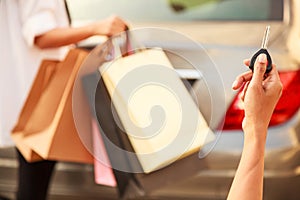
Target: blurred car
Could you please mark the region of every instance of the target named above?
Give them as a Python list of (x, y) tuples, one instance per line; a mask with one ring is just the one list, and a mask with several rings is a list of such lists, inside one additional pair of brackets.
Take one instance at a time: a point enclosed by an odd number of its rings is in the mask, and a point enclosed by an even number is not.
[[(111, 13), (117, 14), (131, 22), (132, 28), (147, 27), (168, 28), (183, 34), (200, 43), (215, 64), (223, 82), (225, 91), (217, 84), (215, 71), (199, 59), (199, 54), (204, 53), (193, 49), (187, 45), (176, 46), (176, 41), (172, 41), (168, 33), (160, 35), (159, 45), (165, 49), (172, 50), (186, 54), (194, 55), (197, 68), (205, 75), (202, 79), (194, 81), (193, 88), (199, 102), (199, 108), (211, 127), (217, 133), (221, 132), (221, 136), (212, 150), (204, 159), (209, 167), (190, 180), (157, 191), (156, 195), (168, 197), (198, 198), (209, 199), (225, 199), (237, 167), (243, 145), (243, 133), (241, 127), (243, 112), (238, 92), (232, 91), (231, 84), (237, 75), (247, 70), (243, 65), (242, 60), (248, 58), (259, 49), (266, 25), (271, 25), (271, 33), (268, 48), (272, 56), (273, 61), (278, 67), (284, 87), (283, 94), (276, 108), (271, 120), (266, 147), (265, 174), (265, 199), (300, 199), (298, 188), (300, 184), (299, 168), (300, 160), (299, 143), (300, 129), (300, 118), (299, 114), (300, 100), (300, 81), (299, 58), (300, 30), (299, 1), (277, 0), (257, 0), (249, 1), (245, 0), (203, 1), (158, 0), (154, 1), (129, 0), (131, 1), (118, 1), (102, 2), (106, 10), (98, 13), (95, 1), (93, 6), (96, 11), (91, 10), (90, 15), (74, 15), (76, 20), (103, 18)], [(176, 68), (193, 68), (173, 57), (167, 52), (171, 61)], [(143, 43), (149, 46), (156, 46), (152, 36), (144, 38)], [(220, 98), (211, 98), (209, 89), (220, 94)], [(224, 113), (221, 105), (225, 99), (226, 115)], [(221, 98), (221, 94), (225, 92), (225, 98)], [(224, 121), (223, 127), (218, 126)]]
[[(271, 32), (268, 47), (270, 53), (280, 72), (280, 76), (284, 86), (283, 95), (274, 112), (268, 132), (266, 148), (264, 199), (300, 199), (299, 187), (300, 183), (300, 142), (300, 100), (299, 96), (300, 92), (300, 52), (300, 4), (298, 0), (217, 0), (192, 2), (176, 0), (121, 0), (102, 1), (96, 0), (68, 0), (72, 23), (76, 25), (104, 18), (114, 13), (128, 20), (132, 28), (150, 27), (167, 28), (187, 36), (203, 46), (203, 52), (194, 49), (187, 45), (174, 45), (177, 41), (172, 41), (168, 38), (168, 34), (159, 36), (165, 43), (158, 43), (161, 47), (185, 54), (194, 55), (197, 66), (204, 76), (202, 78), (193, 80), (192, 88), (199, 103), (199, 108), (210, 126), (216, 134), (221, 133), (219, 139), (212, 149), (208, 148), (209, 154), (202, 159), (207, 163), (207, 168), (203, 170), (195, 177), (191, 177), (157, 191), (148, 198), (159, 199), (225, 199), (227, 195), (239, 161), (243, 145), (243, 133), (241, 127), (241, 122), (243, 114), (238, 92), (232, 90), (231, 85), (236, 76), (248, 69), (242, 63), (243, 59), (248, 58), (259, 49), (266, 25), (271, 25)], [(92, 182), (92, 166), (73, 164), (59, 164), (51, 192), (52, 198), (61, 196), (71, 199), (81, 198), (96, 199), (108, 199), (116, 197), (115, 190), (104, 187), (97, 187)], [(205, 63), (198, 60), (199, 53), (207, 53), (213, 62), (219, 74), (218, 78), (222, 79), (223, 87), (219, 87), (216, 83), (215, 69), (209, 68)], [(170, 52), (166, 52), (176, 69), (195, 69), (175, 57)], [(93, 38), (79, 45), (84, 46), (94, 46), (102, 39)], [(150, 36), (141, 41), (147, 46), (157, 46), (156, 42)], [(209, 89), (213, 89), (216, 94), (220, 94), (220, 98), (211, 98)], [(1, 181), (0, 188), (4, 188), (5, 179)], [(225, 111), (221, 105), (225, 103)]]

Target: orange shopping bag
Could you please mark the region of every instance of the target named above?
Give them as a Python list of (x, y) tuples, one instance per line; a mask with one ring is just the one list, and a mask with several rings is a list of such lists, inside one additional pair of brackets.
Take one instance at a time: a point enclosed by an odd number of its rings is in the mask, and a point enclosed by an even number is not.
[[(17, 147), (27, 161), (31, 162), (43, 159), (54, 160), (89, 163), (93, 163), (93, 156), (88, 152), (86, 147), (92, 144), (83, 144), (78, 135), (74, 122), (72, 112), (72, 94), (74, 81), (78, 71), (82, 63), (88, 54), (88, 52), (80, 49), (71, 49), (64, 61), (60, 62), (56, 61), (43, 61), (34, 82), (15, 127), (12, 132), (12, 137), (15, 142)], [(86, 124), (86, 134), (91, 136), (91, 131), (89, 113), (81, 113), (87, 116), (83, 124)]]

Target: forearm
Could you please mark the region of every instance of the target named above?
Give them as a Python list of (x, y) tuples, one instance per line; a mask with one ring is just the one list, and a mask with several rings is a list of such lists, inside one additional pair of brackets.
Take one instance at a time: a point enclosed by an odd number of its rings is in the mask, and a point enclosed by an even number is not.
[[(244, 73), (237, 77), (233, 84), (232, 88), (236, 90), (244, 86), (241, 98), (244, 103), (245, 116), (242, 125), (244, 132), (244, 147), (239, 165), (233, 182), (228, 197), (229, 200), (261, 200), (263, 196), (263, 185), (264, 163), (264, 158), (266, 139), (268, 127), (274, 109), (281, 95), (282, 87), (276, 65), (272, 65), (273, 69), (266, 75), (267, 57), (265, 54), (260, 54), (257, 58), (255, 63), (254, 70)], [(245, 60), (245, 65), (250, 66), (250, 60)]]
[(249, 199), (250, 200), (262, 200), (263, 186), (264, 160), (265, 143), (266, 139), (265, 137), (266, 133), (266, 130), (262, 131), (245, 129), (244, 147), (240, 163), (230, 190), (228, 197), (229, 200), (237, 200), (241, 199), (245, 200)]
[(36, 37), (34, 43), (35, 45), (42, 49), (47, 48), (54, 48), (63, 46), (77, 43), (82, 40), (95, 35), (100, 35), (111, 36), (119, 33), (123, 31), (127, 28), (127, 24), (123, 20), (117, 16), (112, 16), (108, 18), (100, 21), (94, 22), (88, 25), (82, 27), (74, 28), (69, 27), (67, 28), (56, 28)]
[(36, 37), (35, 40), (35, 45), (42, 49), (47, 48), (54, 48), (72, 44), (76, 43), (93, 35), (93, 30), (91, 26), (83, 26), (85, 27), (73, 28), (70, 27), (66, 28), (57, 28), (50, 31), (42, 35)]

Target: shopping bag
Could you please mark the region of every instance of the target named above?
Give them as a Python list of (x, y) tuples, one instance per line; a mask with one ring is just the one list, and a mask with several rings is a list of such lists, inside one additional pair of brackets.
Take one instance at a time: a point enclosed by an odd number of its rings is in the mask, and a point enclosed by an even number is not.
[[(102, 65), (105, 61), (109, 61), (117, 57), (116, 55), (125, 55), (126, 53), (116, 53), (112, 44), (114, 38), (110, 38), (107, 42), (98, 46), (92, 50), (82, 68), (85, 69), (81, 76), (83, 84), (88, 97), (89, 103), (98, 121), (98, 126), (101, 131), (100, 133), (103, 139), (108, 156), (110, 161), (117, 181), (119, 194), (122, 199), (147, 195), (171, 185), (194, 177), (207, 167), (204, 159), (199, 159), (197, 152), (178, 160), (165, 167), (147, 174), (144, 173), (140, 163), (134, 151), (130, 141), (125, 131), (115, 110), (114, 105), (111, 101), (110, 96), (97, 68)], [(121, 48), (130, 52), (126, 54), (131, 55), (134, 49), (144, 48), (136, 39), (133, 43), (131, 39), (130, 46), (125, 42), (121, 43)], [(119, 150), (112, 148), (117, 146)], [(128, 45), (129, 46), (133, 49), (128, 49)], [(123, 35), (128, 34), (128, 32), (123, 34)]]
[[(107, 137), (109, 141), (105, 141), (106, 143), (107, 152), (115, 171), (115, 169), (125, 169), (120, 174), (116, 174), (116, 178), (123, 179), (129, 179), (133, 180), (126, 187), (122, 187), (123, 198), (128, 194), (135, 194), (135, 196), (143, 196), (151, 194), (158, 190), (171, 185), (191, 178), (194, 177), (204, 169), (206, 168), (206, 164), (204, 160), (199, 159), (198, 152), (196, 152), (161, 169), (147, 174), (142, 173), (143, 170), (137, 157), (130, 153), (124, 153), (124, 151), (115, 151), (110, 145), (109, 147), (110, 142), (127, 152), (134, 152), (133, 148), (123, 128), (120, 128), (116, 121), (119, 121), (118, 116), (113, 114), (113, 105), (109, 97), (108, 91), (107, 91), (102, 79), (99, 78), (100, 74), (94, 73), (84, 77), (86, 83), (90, 83), (90, 85), (95, 85), (96, 94), (93, 98), (96, 104), (91, 104), (95, 109), (98, 121), (103, 130), (107, 131), (107, 135), (103, 135), (102, 131), (103, 138)], [(123, 175), (122, 177), (118, 176), (121, 174)], [(97, 58), (96, 55), (93, 60)], [(135, 185), (131, 183), (136, 183)]]
[[(72, 114), (72, 96), (73, 84), (80, 66), (88, 54), (87, 51), (79, 49), (71, 49), (64, 61), (44, 61), (42, 63), (20, 115), (17, 123), (12, 132), (12, 137), (15, 142), (17, 147), (20, 151), (27, 161), (31, 162), (43, 159), (88, 163), (93, 163), (93, 157), (85, 147), (92, 144), (83, 144), (77, 133)], [(91, 134), (91, 129), (90, 124), (86, 126), (86, 135)]]
[(105, 147), (98, 128), (95, 119), (92, 119), (91, 123), (92, 123), (93, 138), (93, 142), (94, 156), (95, 157), (94, 162), (94, 170), (95, 182), (98, 184), (114, 187), (117, 185), (110, 163)]
[[(117, 113), (126, 132), (141, 165), (145, 173), (149, 173), (167, 166), (178, 159), (183, 158), (195, 152), (198, 152), (200, 148), (214, 139), (214, 135), (210, 129), (188, 91), (173, 68), (165, 53), (160, 48), (150, 49), (140, 51), (132, 55), (121, 57), (109, 62), (104, 63), (99, 69), (101, 73), (102, 77)], [(156, 105), (160, 106), (164, 110), (153, 116), (150, 116), (151, 108)], [(150, 122), (159, 119), (155, 128), (150, 128), (146, 127)], [(158, 122), (165, 120), (163, 123)]]
[[(82, 81), (83, 89), (87, 98), (88, 103), (91, 111), (91, 115), (95, 117), (95, 123), (99, 131), (100, 136), (102, 139), (115, 177), (117, 183), (117, 187), (119, 195), (121, 199), (133, 198), (139, 196), (143, 196), (144, 193), (132, 172), (131, 164), (126, 154), (122, 151), (117, 151), (110, 145), (112, 144), (124, 150), (124, 145), (122, 140), (120, 140), (119, 133), (111, 112), (109, 95), (105, 89), (104, 83), (100, 79), (100, 75), (97, 70), (96, 65), (97, 67), (99, 63), (103, 63), (105, 61), (104, 57), (99, 56), (102, 49), (111, 48), (109, 41), (105, 42), (107, 43), (98, 46), (92, 51), (84, 65), (86, 65), (82, 68), (94, 66), (94, 73), (82, 73)], [(103, 134), (105, 132), (100, 130), (107, 130), (107, 135)], [(97, 115), (100, 116), (99, 112), (104, 117), (98, 118)], [(96, 148), (97, 144), (93, 147)], [(87, 72), (90, 70), (84, 71)]]

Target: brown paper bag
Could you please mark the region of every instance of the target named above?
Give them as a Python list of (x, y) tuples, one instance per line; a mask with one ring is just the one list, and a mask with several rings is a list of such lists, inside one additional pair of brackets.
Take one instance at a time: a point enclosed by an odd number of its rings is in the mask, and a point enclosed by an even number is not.
[[(60, 62), (47, 60), (42, 62), (41, 66), (23, 108), (18, 121), (12, 132), (12, 137), (15, 142), (17, 147), (28, 162), (32, 162), (44, 159), (88, 163), (93, 163), (93, 156), (87, 150), (86, 146), (92, 144), (83, 144), (76, 130), (72, 112), (72, 94), (74, 81), (80, 66), (88, 54), (85, 50), (74, 49), (69, 52), (64, 61)], [(91, 129), (87, 125), (87, 134), (91, 134)]]

